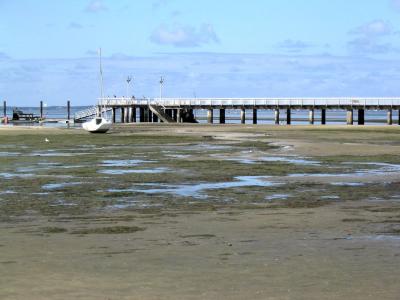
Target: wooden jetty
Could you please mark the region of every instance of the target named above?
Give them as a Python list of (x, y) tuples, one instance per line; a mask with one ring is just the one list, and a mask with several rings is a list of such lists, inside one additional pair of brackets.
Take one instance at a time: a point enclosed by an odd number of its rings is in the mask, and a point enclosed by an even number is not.
[[(365, 125), (365, 110), (378, 110), (387, 111), (387, 125), (393, 125), (393, 111), (397, 110), (400, 116), (400, 98), (206, 98), (202, 99), (196, 98), (169, 98), (139, 99), (122, 97), (118, 98), (101, 98), (96, 107), (79, 112), (75, 116), (75, 121), (83, 120), (105, 111), (111, 112), (113, 122), (116, 122), (117, 111), (119, 109), (120, 123), (147, 122), (157, 122), (174, 123), (197, 122), (194, 116), (194, 110), (207, 110), (207, 123), (214, 123), (214, 113), (219, 112), (218, 121), (222, 124), (226, 123), (226, 110), (240, 110), (240, 120), (243, 125), (246, 121), (246, 111), (252, 111), (252, 118), (253, 124), (258, 124), (258, 110), (270, 110), (276, 125), (281, 123), (281, 111), (285, 111), (285, 123), (289, 125), (292, 123), (292, 110), (308, 110), (308, 124), (316, 124), (315, 112), (320, 110), (320, 121), (324, 126), (327, 122), (327, 113), (331, 110), (346, 110), (346, 123), (353, 126), (355, 111), (357, 112), (357, 121), (359, 125)], [(395, 122), (400, 125), (400, 118)]]

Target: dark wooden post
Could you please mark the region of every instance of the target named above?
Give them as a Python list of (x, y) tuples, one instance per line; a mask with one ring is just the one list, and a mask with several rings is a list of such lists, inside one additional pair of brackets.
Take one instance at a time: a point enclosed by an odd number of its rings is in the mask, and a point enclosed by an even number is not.
[(144, 122), (145, 117), (144, 114), (145, 116), (144, 109), (145, 108), (141, 107), (139, 108), (140, 114), (140, 118), (139, 119), (141, 123)]
[(5, 118), (7, 115), (7, 105), (6, 101), (3, 101), (3, 114)]
[(213, 122), (213, 109), (211, 108), (209, 108), (207, 112), (207, 122), (210, 124), (214, 123)]
[(136, 108), (134, 105), (132, 108), (131, 106), (130, 121), (130, 122), (134, 122), (132, 123), (136, 122)]
[(286, 116), (287, 118), (287, 125), (291, 125), (291, 109), (289, 108), (287, 108)]
[(125, 111), (124, 107), (121, 107), (121, 123), (124, 123), (125, 121)]
[(68, 100), (67, 103), (67, 119), (69, 122), (71, 114), (70, 100)]
[(326, 109), (322, 109), (321, 112), (321, 123), (322, 125), (326, 125)]
[(43, 116), (43, 101), (40, 101), (40, 117), (42, 120)]
[(358, 125), (364, 125), (365, 123), (365, 110), (363, 109), (358, 109)]
[(116, 108), (114, 107), (112, 107), (112, 123), (116, 123)]
[(258, 123), (257, 116), (257, 109), (254, 108), (253, 111), (253, 124), (257, 124)]
[(226, 121), (225, 116), (225, 110), (226, 109), (222, 108), (220, 110), (220, 118), (219, 118), (220, 120), (220, 124), (225, 124)]
[(245, 108), (242, 108), (241, 111), (240, 120), (241, 118), (241, 124), (245, 124), (246, 121)]
[(280, 123), (280, 112), (279, 108), (275, 108), (274, 115), (274, 117), (275, 125), (279, 125)]

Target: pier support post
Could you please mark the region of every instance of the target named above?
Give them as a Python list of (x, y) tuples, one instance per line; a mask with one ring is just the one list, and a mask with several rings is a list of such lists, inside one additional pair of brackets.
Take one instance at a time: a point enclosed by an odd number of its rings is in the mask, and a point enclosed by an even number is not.
[(253, 124), (257, 124), (258, 123), (257, 116), (257, 109), (254, 108), (253, 111)]
[(392, 109), (389, 109), (387, 113), (387, 125), (393, 125), (393, 113)]
[(145, 112), (144, 114), (144, 109), (145, 108), (141, 107), (140, 106), (139, 111), (140, 117), (139, 115), (139, 120), (141, 123), (144, 122), (145, 116), (144, 118)]
[(176, 121), (177, 123), (181, 123), (181, 109), (177, 109), (176, 117)]
[(207, 116), (207, 122), (210, 124), (214, 123), (213, 122), (213, 109), (211, 108), (212, 109), (208, 109)]
[(149, 108), (144, 108), (144, 122), (149, 122), (150, 120), (150, 112)]
[(67, 104), (67, 120), (69, 121), (70, 120), (70, 116), (71, 110), (70, 102), (68, 99)]
[(365, 125), (365, 110), (363, 109), (358, 109), (358, 125)]
[(121, 117), (120, 115), (121, 119), (121, 123), (125, 123), (125, 108), (123, 107), (122, 106), (120, 111), (121, 113)]
[(354, 123), (354, 118), (353, 118), (354, 116), (353, 115), (354, 113), (352, 108), (348, 108), (350, 109), (347, 109), (347, 118), (346, 116), (347, 125), (353, 125)]
[(131, 108), (127, 107), (125, 109), (125, 123), (129, 123), (130, 117), (130, 109)]
[(310, 108), (312, 109), (309, 109), (309, 124), (312, 125), (314, 124), (315, 118), (315, 113), (314, 108)]
[(43, 101), (40, 101), (40, 118), (43, 119)]
[(287, 121), (287, 125), (291, 125), (291, 109), (289, 108), (287, 108), (286, 115)]
[(245, 113), (245, 109), (243, 108), (242, 107), (240, 116), (241, 122), (241, 124), (245, 124), (246, 118)]
[(274, 117), (275, 125), (279, 125), (280, 123), (280, 112), (279, 108), (276, 108), (274, 112)]
[(398, 125), (400, 125), (400, 108), (398, 111)]
[(6, 117), (7, 115), (7, 105), (6, 101), (3, 101), (3, 116)]
[(136, 107), (132, 106), (134, 107), (130, 107), (129, 120), (130, 123), (132, 123), (136, 122)]
[(321, 123), (322, 125), (326, 125), (326, 109), (322, 109), (321, 112)]
[(116, 108), (114, 107), (112, 107), (112, 123), (116, 123)]
[(158, 123), (159, 119), (157, 115), (153, 113), (153, 123)]
[(220, 110), (220, 114), (219, 121), (220, 119), (220, 124), (225, 124), (226, 120), (225, 119), (225, 109), (221, 108)]

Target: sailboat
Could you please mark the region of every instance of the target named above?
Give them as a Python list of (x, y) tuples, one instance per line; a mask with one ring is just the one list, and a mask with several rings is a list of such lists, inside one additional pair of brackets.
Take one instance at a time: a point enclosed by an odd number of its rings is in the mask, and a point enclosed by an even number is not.
[[(91, 120), (86, 122), (82, 124), (83, 129), (91, 133), (105, 133), (111, 128), (112, 124), (112, 123), (107, 117), (107, 113), (105, 109), (100, 108), (100, 110), (96, 113), (96, 117)], [(101, 47), (99, 50), (99, 54), (100, 76), (100, 81), (101, 99), (103, 99), (103, 75), (102, 68), (101, 51)], [(105, 115), (105, 117), (103, 117), (103, 112)]]

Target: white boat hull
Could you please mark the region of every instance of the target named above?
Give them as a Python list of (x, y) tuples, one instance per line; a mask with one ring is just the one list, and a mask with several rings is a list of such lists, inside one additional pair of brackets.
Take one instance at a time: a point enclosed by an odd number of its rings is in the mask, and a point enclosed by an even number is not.
[(104, 118), (102, 118), (98, 117), (91, 120), (82, 124), (83, 129), (84, 129), (89, 132), (94, 133), (106, 133), (111, 127), (112, 123)]

